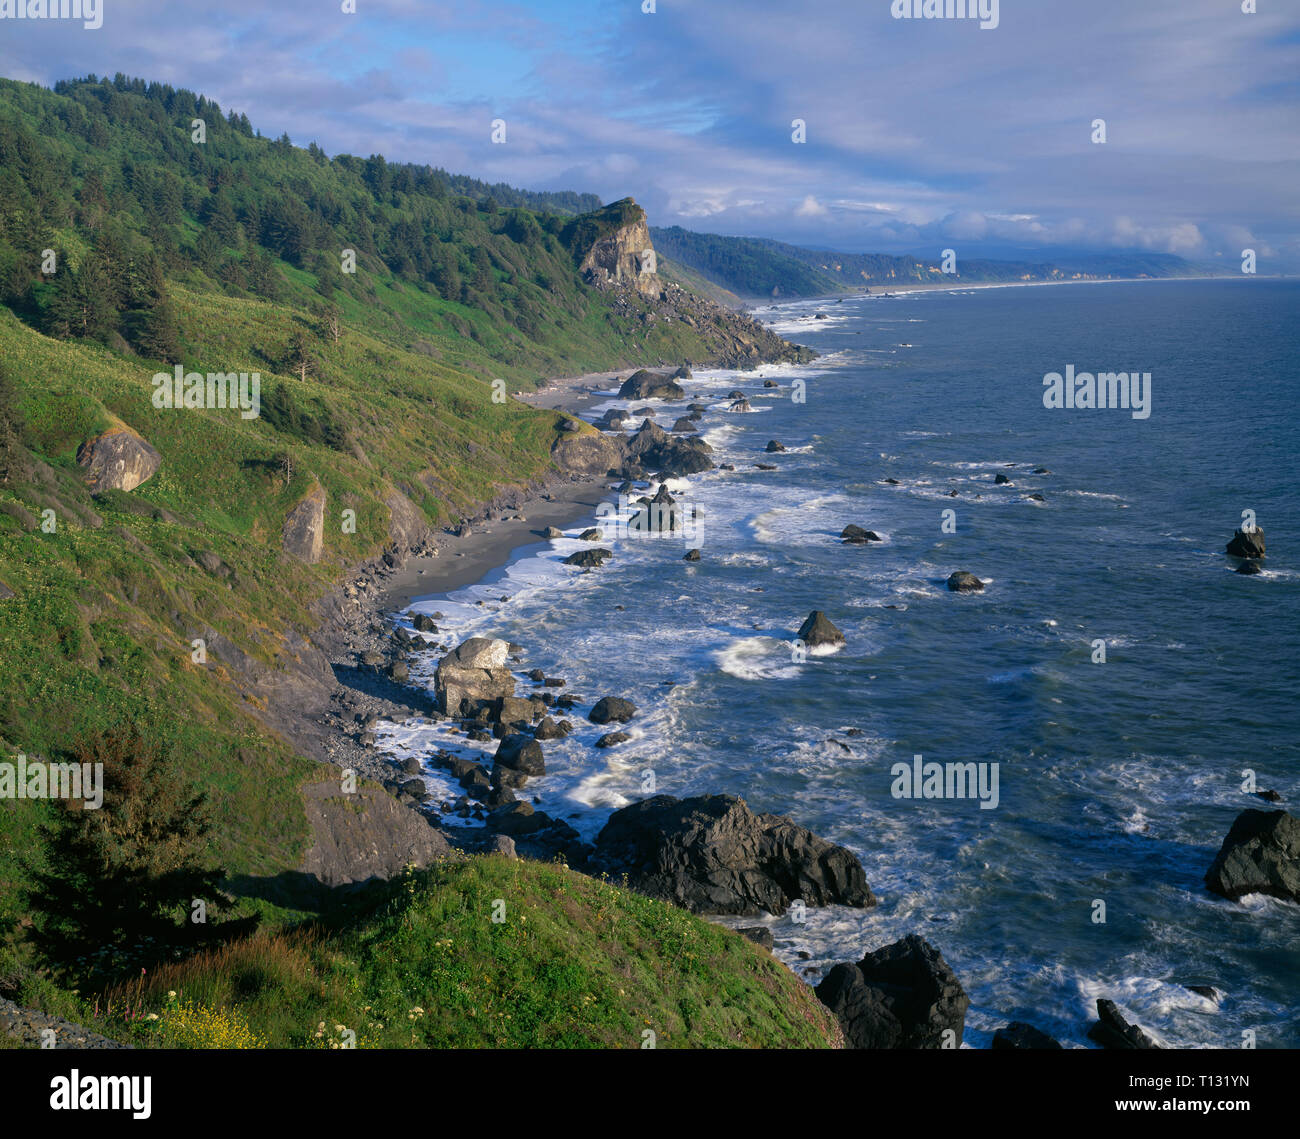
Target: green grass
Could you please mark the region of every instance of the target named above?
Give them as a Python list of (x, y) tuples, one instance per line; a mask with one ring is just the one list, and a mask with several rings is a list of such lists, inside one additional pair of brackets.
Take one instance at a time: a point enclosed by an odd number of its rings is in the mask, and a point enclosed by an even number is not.
[(161, 971), (100, 1000), (105, 1030), (144, 1046), (196, 1045), (190, 1017), (178, 1033), (168, 1023), (179, 1004), (205, 1010), (214, 1035), (247, 1033), (269, 1046), (330, 1048), (346, 1039), (338, 1026), (354, 1032), (358, 1048), (640, 1048), (653, 1037), (655, 1047), (834, 1047), (841, 1040), (833, 1018), (808, 988), (768, 953), (730, 931), (660, 902), (555, 865), (484, 856), (437, 864), (390, 884), (374, 911), (339, 928), (261, 935)]

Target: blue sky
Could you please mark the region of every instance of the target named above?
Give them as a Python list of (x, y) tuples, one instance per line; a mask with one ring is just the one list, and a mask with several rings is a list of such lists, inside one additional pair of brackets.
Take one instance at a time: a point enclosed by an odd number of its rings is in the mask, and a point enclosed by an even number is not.
[[(1243, 14), (1239, 0), (1000, 0), (997, 28), (982, 30), (974, 20), (894, 19), (889, 0), (658, 0), (648, 15), (639, 0), (538, 0), (534, 3), (356, 0), (356, 14), (344, 14), (340, 0), (230, 0), (212, 5), (183, 0), (102, 0), (103, 26), (94, 31), (61, 21), (0, 20), (0, 74), (44, 83), (79, 74), (121, 72), (192, 88), (247, 113), (262, 133), (318, 142), (329, 152), (375, 153), (532, 188), (590, 191), (608, 200), (631, 195), (647, 207), (653, 223), (857, 250), (1032, 256), (1036, 250), (1139, 248), (1232, 264), (1245, 246), (1258, 250), (1261, 271), (1300, 269), (1300, 1), (1258, 0), (1259, 13)], [(507, 143), (490, 143), (491, 121), (507, 121)], [(1096, 118), (1106, 119), (1107, 144), (1090, 141)], [(807, 143), (790, 141), (795, 118), (806, 122)]]

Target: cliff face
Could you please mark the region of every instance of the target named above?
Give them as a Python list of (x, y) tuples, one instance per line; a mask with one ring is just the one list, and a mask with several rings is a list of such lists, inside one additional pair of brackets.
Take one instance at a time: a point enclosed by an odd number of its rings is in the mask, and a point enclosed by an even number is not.
[(817, 355), (810, 349), (791, 344), (742, 313), (722, 307), (706, 297), (663, 281), (656, 271), (656, 258), (644, 210), (629, 197), (571, 222), (566, 235), (586, 282), (609, 297), (614, 312), (646, 324), (679, 322), (699, 336), (708, 346), (708, 356), (676, 363), (748, 368), (767, 362), (803, 362)]
[[(656, 272), (656, 259), (644, 212), (637, 206), (635, 212), (640, 215), (638, 219), (624, 224), (606, 236), (596, 239), (580, 262), (579, 270), (585, 280), (597, 287), (620, 286), (629, 287), (645, 297), (653, 297), (661, 291), (663, 286)], [(636, 204), (627, 199), (631, 207)]]

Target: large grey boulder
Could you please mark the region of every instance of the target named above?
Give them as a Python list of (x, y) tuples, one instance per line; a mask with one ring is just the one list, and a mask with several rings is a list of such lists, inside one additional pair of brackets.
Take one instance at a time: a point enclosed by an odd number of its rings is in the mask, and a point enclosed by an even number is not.
[(509, 645), (505, 640), (474, 637), (464, 642), (440, 660), (435, 673), (435, 699), (439, 710), (451, 716), (472, 715), (482, 706), (514, 694), (515, 680), (507, 665)]
[(597, 838), (596, 862), (613, 876), (626, 874), (631, 888), (698, 913), (750, 915), (783, 915), (795, 899), (814, 906), (836, 904), (864, 908), (876, 904), (858, 859), (848, 850), (821, 839), (783, 815), (755, 814), (742, 799), (725, 794), (682, 799), (660, 795), (615, 811)]
[(309, 564), (315, 564), (320, 561), (323, 554), (324, 521), (326, 502), (326, 491), (317, 483), (308, 494), (290, 511), (284, 522), (282, 532), (282, 546), (287, 553)]
[(76, 453), (76, 461), (84, 470), (84, 478), (91, 491), (97, 493), (113, 489), (131, 491), (154, 475), (162, 462), (159, 452), (135, 432), (122, 423), (81, 445)]

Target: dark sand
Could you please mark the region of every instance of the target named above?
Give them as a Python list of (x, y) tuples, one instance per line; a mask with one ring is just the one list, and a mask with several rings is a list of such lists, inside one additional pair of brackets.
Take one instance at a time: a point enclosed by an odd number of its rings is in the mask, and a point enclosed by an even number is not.
[(483, 580), (493, 571), (510, 563), (528, 547), (541, 547), (548, 541), (539, 534), (549, 526), (565, 529), (594, 516), (598, 504), (612, 494), (603, 478), (562, 485), (552, 489), (550, 500), (540, 498), (529, 501), (522, 511), (528, 521), (507, 521), (478, 524), (473, 533), (463, 538), (447, 535), (440, 536), (438, 557), (411, 557), (400, 571), (387, 578), (380, 600), (384, 609), (403, 609), (418, 599), (440, 595)]

